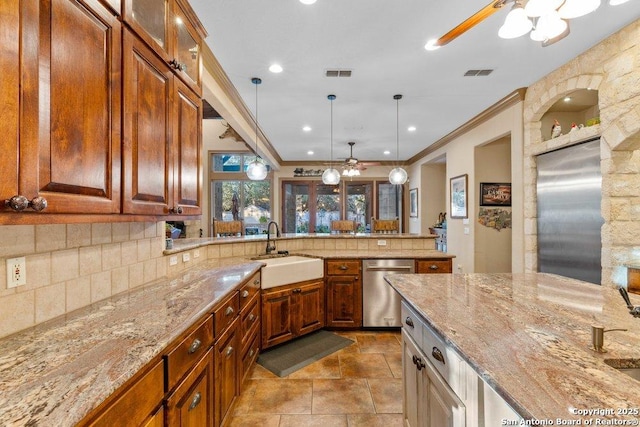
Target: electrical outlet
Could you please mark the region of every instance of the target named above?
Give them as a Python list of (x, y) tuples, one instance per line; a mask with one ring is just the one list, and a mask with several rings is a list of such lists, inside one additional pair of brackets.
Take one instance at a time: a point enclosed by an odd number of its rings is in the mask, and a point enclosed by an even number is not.
[(464, 234), (467, 235), (470, 233), (470, 228), (468, 227), (464, 227)]
[(378, 240), (377, 243), (378, 246), (386, 246), (387, 242), (386, 244), (386, 240)]
[(195, 248), (194, 253), (193, 257), (195, 258), (199, 258), (200, 256), (200, 251), (199, 249), (196, 249)]
[(6, 259), (7, 281), (7, 287), (12, 288), (25, 285), (26, 283), (26, 262), (25, 257), (20, 257), (16, 258)]
[(169, 264), (170, 266), (174, 266), (177, 265), (178, 261), (177, 256), (171, 256), (169, 260)]
[(182, 257), (182, 261), (185, 263), (190, 261), (190, 254), (188, 252), (184, 252), (186, 253), (183, 253)]

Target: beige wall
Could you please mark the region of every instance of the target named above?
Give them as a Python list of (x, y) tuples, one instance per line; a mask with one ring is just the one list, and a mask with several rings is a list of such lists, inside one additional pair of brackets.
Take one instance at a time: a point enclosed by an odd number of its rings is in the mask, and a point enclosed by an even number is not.
[[(602, 283), (609, 286), (626, 285), (626, 271), (625, 264), (638, 262), (640, 258), (639, 242), (640, 228), (640, 106), (640, 21), (636, 21), (553, 72), (531, 86), (526, 93), (524, 115), (525, 137), (525, 168), (524, 175), (527, 200), (525, 207), (526, 271), (537, 271), (535, 172), (535, 155), (571, 145), (593, 137), (601, 136), (602, 197), (602, 215), (605, 222), (602, 228)], [(559, 99), (576, 89), (598, 89), (601, 124), (597, 126), (589, 127), (545, 142), (541, 129), (541, 117)]]

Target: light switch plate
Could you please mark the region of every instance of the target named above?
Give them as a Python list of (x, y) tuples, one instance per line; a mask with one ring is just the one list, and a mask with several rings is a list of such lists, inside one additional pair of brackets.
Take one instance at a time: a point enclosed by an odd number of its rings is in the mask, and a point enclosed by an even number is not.
[(380, 246), (386, 246), (387, 243), (386, 240), (377, 240), (377, 245)]
[(464, 234), (467, 235), (468, 235), (470, 231), (469, 227), (464, 227)]
[(469, 218), (464, 218), (463, 221), (463, 225), (468, 225), (469, 223)]
[(190, 253), (186, 252), (182, 254), (182, 261), (185, 263), (190, 261)]
[(169, 265), (172, 266), (177, 265), (178, 261), (177, 256), (171, 256), (169, 260)]

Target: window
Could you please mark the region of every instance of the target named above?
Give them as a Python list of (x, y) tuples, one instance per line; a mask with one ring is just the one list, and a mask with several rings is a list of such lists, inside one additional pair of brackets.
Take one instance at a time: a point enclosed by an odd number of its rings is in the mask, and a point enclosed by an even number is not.
[(237, 219), (244, 220), (245, 234), (258, 234), (265, 233), (267, 224), (271, 220), (272, 180), (271, 172), (264, 181), (250, 181), (245, 174), (248, 164), (255, 160), (255, 156), (238, 153), (210, 153), (210, 210), (212, 219), (227, 221)]
[(282, 212), (281, 229), (286, 233), (329, 233), (332, 220), (348, 219), (356, 222), (357, 232), (370, 232), (371, 217), (374, 216), (379, 219), (389, 219), (402, 218), (403, 187), (391, 184), (386, 181), (343, 181), (335, 186), (325, 185), (319, 181), (290, 180), (282, 182)]

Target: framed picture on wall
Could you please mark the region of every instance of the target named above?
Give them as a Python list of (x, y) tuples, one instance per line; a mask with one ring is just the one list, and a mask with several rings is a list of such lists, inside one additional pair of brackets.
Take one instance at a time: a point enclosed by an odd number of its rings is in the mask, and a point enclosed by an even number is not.
[(418, 188), (414, 188), (409, 190), (409, 213), (410, 217), (415, 218), (419, 217), (418, 216)]
[(511, 206), (511, 183), (480, 183), (480, 206)]
[(468, 209), (467, 202), (468, 198), (467, 191), (467, 180), (468, 174), (457, 176), (450, 179), (450, 218), (468, 218)]

